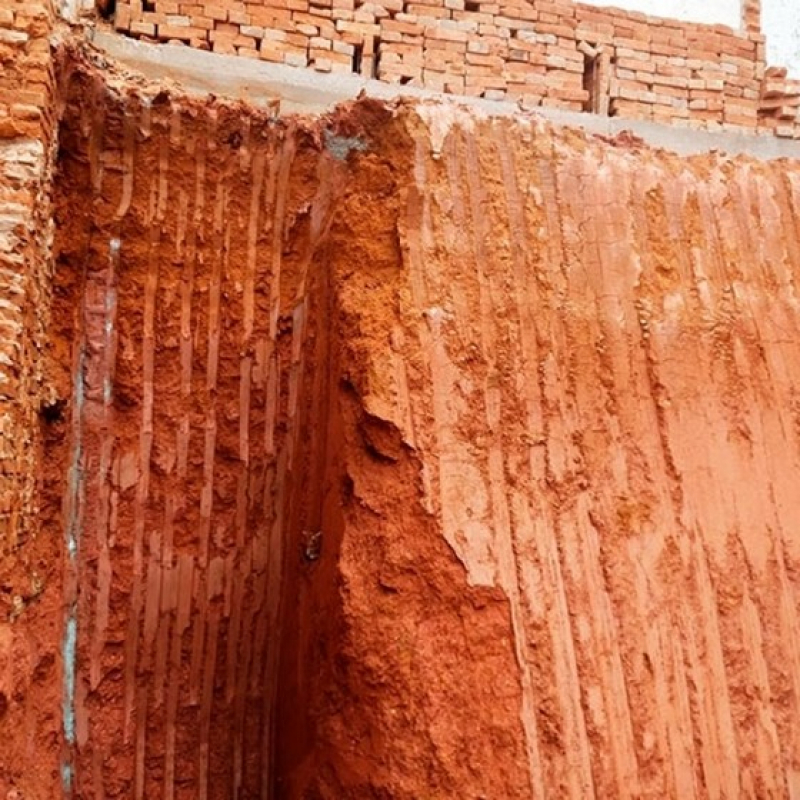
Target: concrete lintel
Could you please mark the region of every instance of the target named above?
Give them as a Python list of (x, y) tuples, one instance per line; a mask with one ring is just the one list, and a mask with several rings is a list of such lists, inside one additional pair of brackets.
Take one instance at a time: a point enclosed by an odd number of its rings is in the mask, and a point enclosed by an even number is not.
[[(389, 100), (401, 97), (449, 102), (478, 109), (489, 116), (519, 114), (521, 109), (515, 103), (443, 94), (414, 87), (394, 85), (350, 74), (323, 74), (312, 70), (217, 54), (178, 45), (147, 44), (124, 36), (97, 30), (93, 37), (94, 45), (127, 67), (137, 70), (152, 80), (170, 78), (177, 81), (190, 93), (217, 95), (246, 100), (257, 106), (268, 106), (279, 97), (281, 113), (325, 113), (339, 103), (355, 98), (363, 91), (369, 96)], [(727, 131), (707, 131), (674, 125), (541, 108), (536, 108), (534, 113), (563, 126), (580, 128), (590, 133), (613, 136), (623, 131), (630, 131), (651, 145), (685, 155), (716, 151), (732, 154), (745, 154), (765, 160), (783, 158), (800, 159), (800, 141), (782, 139), (772, 135)]]

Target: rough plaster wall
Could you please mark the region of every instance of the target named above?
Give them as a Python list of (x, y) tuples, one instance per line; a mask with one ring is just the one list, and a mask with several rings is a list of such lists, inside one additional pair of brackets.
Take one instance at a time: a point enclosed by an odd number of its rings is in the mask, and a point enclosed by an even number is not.
[(784, 66), (788, 68), (790, 77), (800, 78), (800, 4), (795, 0), (762, 0), (762, 29), (767, 38), (767, 60), (769, 66)]
[(69, 756), (74, 798), (252, 798), (269, 796), (282, 557), (298, 560), (297, 528), (320, 529), (313, 488), (303, 491), (301, 503), (289, 504), (294, 476), (321, 462), (317, 449), (325, 431), (325, 382), (316, 376), (311, 398), (304, 379), (323, 358), (324, 282), (306, 275), (342, 180), (346, 140), (332, 157), (321, 145), (323, 123), (294, 124), (238, 104), (143, 102), (106, 88), (103, 78), (77, 69), (65, 84), (67, 107), (62, 120), (56, 193), (57, 251), (53, 337), (65, 346), (56, 388), (66, 407), (58, 443), (50, 449), (46, 473), (61, 474), (62, 495), (49, 498), (47, 508), (62, 507), (75, 556), (69, 569), (80, 591), (70, 620), (77, 659), (72, 696), (63, 701), (77, 732)]
[[(43, 508), (42, 529), (62, 531), (61, 509), (80, 508), (78, 664), (73, 758), (75, 797), (189, 797), (228, 798), (237, 784), (259, 791), (271, 747), (267, 685), (275, 682), (276, 649), (265, 649), (276, 614), (275, 546), (293, 560), (299, 604), (287, 603), (286, 627), (302, 639), (282, 662), (301, 690), (288, 693), (279, 732), (291, 741), (298, 716), (314, 711), (301, 743), (278, 741), (290, 799), (315, 782), (323, 797), (674, 797), (794, 797), (800, 790), (797, 510), (796, 283), (800, 186), (796, 165), (712, 157), (688, 159), (510, 120), (491, 122), (435, 111), (370, 122), (373, 150), (352, 156), (347, 178), (319, 160), (323, 130), (287, 131), (233, 110), (116, 101), (112, 108), (92, 104), (108, 94), (79, 86), (62, 138), (62, 240), (55, 329), (69, 414), (49, 433), (44, 477), (61, 488)], [(1, 791), (22, 786), (25, 799), (56, 798), (58, 735), (38, 743), (39, 713), (58, 725), (62, 688), (46, 641), (61, 618), (57, 581), (0, 632)], [(306, 476), (284, 525), (280, 496), (294, 465)], [(298, 543), (317, 530), (325, 534), (319, 560), (302, 559)], [(324, 458), (344, 459), (349, 491), (341, 492)], [(346, 355), (327, 360), (325, 338), (335, 329)], [(332, 207), (337, 214), (325, 259), (319, 256)], [(338, 618), (345, 620), (346, 642), (329, 635)], [(63, 453), (78, 454), (71, 486)]]
[[(605, 7), (612, 6), (622, 9), (641, 12), (662, 17), (684, 21), (714, 24), (725, 24), (737, 30), (741, 25), (741, 0), (671, 0), (582, 0), (585, 4)], [(783, 0), (788, 7), (795, 0)]]
[[(712, 154), (688, 160), (621, 141), (611, 145), (524, 121), (482, 121), (438, 107), (420, 110), (426, 125), (409, 124), (415, 142), (412, 176), (398, 177), (408, 211), (399, 220), (401, 269), (372, 271), (376, 260), (343, 255), (340, 276), (351, 276), (335, 288), (354, 325), (349, 346), (367, 359), (353, 376), (367, 411), (397, 432), (420, 464), (415, 501), (392, 505), (392, 497), (413, 496), (401, 447), (386, 448), (376, 436), (381, 461), (356, 469), (347, 461), (361, 511), (345, 525), (339, 562), (349, 651), (355, 655), (344, 700), (316, 713), (329, 742), (311, 780), (317, 791), (288, 797), (795, 798), (800, 790), (800, 440), (797, 438), (800, 317), (794, 299), (799, 242), (800, 173), (796, 162), (760, 163)], [(467, 574), (442, 570), (440, 561), (420, 620), (415, 577), (427, 568), (421, 545), (443, 537)], [(494, 689), (494, 729), (482, 732), (476, 720), (486, 697), (469, 697), (469, 715), (452, 700), (454, 671), (463, 681), (481, 673)], [(479, 739), (514, 735), (524, 755), (509, 746), (495, 759), (493, 770), (458, 773), (457, 759)], [(473, 608), (456, 600), (480, 589), (497, 593), (507, 602), (508, 622), (497, 621), (498, 595), (473, 596)], [(441, 632), (476, 631), (460, 654)], [(385, 301), (367, 303), (360, 288), (379, 285)], [(499, 665), (511, 649), (516, 688)], [(439, 678), (433, 683), (416, 680), (432, 660)], [(486, 644), (506, 625), (502, 648), (490, 653)]]

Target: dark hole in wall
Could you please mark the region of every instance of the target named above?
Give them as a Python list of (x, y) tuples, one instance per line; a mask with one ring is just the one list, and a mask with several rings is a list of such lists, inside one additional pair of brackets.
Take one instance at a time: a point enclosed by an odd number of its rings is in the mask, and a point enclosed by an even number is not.
[(65, 398), (56, 398), (42, 403), (40, 410), (40, 416), (47, 424), (54, 424), (63, 421), (66, 402)]
[(373, 58), (372, 65), (371, 77), (377, 79), (379, 76), (381, 49), (381, 40), (377, 36), (374, 40)]
[(95, 5), (98, 14), (105, 19), (110, 19), (114, 14), (116, 6), (116, 0), (96, 0)]
[(583, 89), (589, 94), (584, 101), (583, 108), (584, 112), (596, 112), (598, 108), (598, 73), (599, 61), (597, 56), (584, 55)]
[(352, 57), (352, 72), (356, 74), (360, 74), (361, 70), (362, 61), (363, 53), (363, 44), (354, 45), (354, 49)]
[(465, 11), (469, 12), (473, 12), (475, 13), (480, 12), (480, 4), (474, 0), (466, 0), (465, 5)]
[[(611, 75), (615, 74), (616, 62), (616, 57), (612, 55), (608, 63), (608, 69)], [(616, 106), (614, 102), (610, 100), (608, 107), (608, 116), (612, 117), (617, 116), (617, 110)]]

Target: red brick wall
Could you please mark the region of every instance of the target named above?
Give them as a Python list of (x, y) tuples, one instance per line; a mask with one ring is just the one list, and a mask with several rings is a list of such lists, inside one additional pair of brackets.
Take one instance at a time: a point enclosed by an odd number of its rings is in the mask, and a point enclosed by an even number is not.
[(54, 14), (51, 2), (32, 3), (0, 0), (0, 324), (2, 328), (0, 362), (0, 472), (4, 486), (15, 486), (14, 491), (0, 489), (0, 521), (13, 544), (34, 490), (30, 461), (36, 456), (30, 440), (33, 400), (39, 389), (37, 349), (42, 318), (30, 301), (36, 293), (45, 291), (50, 225), (46, 194), (55, 108), (53, 71), (49, 40)]
[(38, 527), (41, 437), (40, 409), (47, 392), (44, 376), (44, 337), (50, 299), (52, 220), (49, 197), (55, 112), (53, 71), (49, 41), (55, 13), (50, 0), (34, 1), (0, 0), (0, 576), (0, 797), (60, 797), (60, 659), (58, 646), (63, 597), (61, 591), (61, 520), (48, 520)]
[[(118, 5), (114, 24), (119, 31), (152, 40), (171, 41), (213, 51), (328, 72), (345, 72), (457, 94), (519, 101), (526, 107), (543, 106), (715, 128), (757, 128), (765, 60), (764, 38), (760, 32), (759, 0), (745, 0), (742, 30), (736, 32), (724, 26), (687, 23), (560, 0), (269, 0), (257, 3), (234, 0), (127, 0)], [(797, 129), (791, 124), (767, 125), (767, 130), (793, 137)]]
[(49, 40), (54, 12), (50, 2), (32, 3), (0, 0), (0, 319), (2, 347), (0, 359), (0, 473), (4, 487), (14, 486), (14, 491), (0, 489), (0, 521), (12, 543), (33, 497), (34, 483), (30, 463), (35, 454), (30, 441), (33, 401), (39, 387), (37, 348), (42, 318), (29, 301), (35, 293), (46, 291), (45, 277), (50, 224), (46, 195), (55, 106), (53, 73)]

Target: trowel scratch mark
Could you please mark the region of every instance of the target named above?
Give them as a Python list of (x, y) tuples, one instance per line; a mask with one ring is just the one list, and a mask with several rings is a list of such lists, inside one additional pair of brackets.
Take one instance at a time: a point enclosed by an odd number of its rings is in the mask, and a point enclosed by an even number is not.
[[(239, 460), (237, 482), (236, 515), (235, 521), (236, 537), (236, 555), (235, 569), (241, 571), (237, 578), (233, 587), (233, 596), (228, 635), (226, 693), (227, 701), (231, 702), (235, 696), (242, 607), (248, 574), (250, 570), (251, 552), (248, 548), (247, 536), (248, 487), (250, 472), (250, 458), (251, 388), (253, 365), (252, 355), (245, 355), (240, 360), (239, 403)], [(234, 745), (235, 753), (239, 742), (238, 729), (234, 729)]]
[[(158, 290), (159, 292), (162, 224), (161, 219), (164, 211), (168, 186), (167, 178), (168, 140), (163, 140), (159, 148), (159, 170), (152, 187), (149, 209), (151, 232), (148, 272), (145, 284), (145, 307), (142, 345), (143, 387), (140, 481), (142, 485), (141, 500), (141, 524), (137, 528), (134, 549), (134, 582), (132, 618), (133, 628), (132, 645), (131, 694), (136, 696), (136, 730), (134, 788), (134, 800), (142, 800), (145, 791), (144, 780), (149, 688), (146, 682), (136, 687), (138, 668), (149, 673), (153, 638), (159, 605), (161, 542), (161, 529), (156, 525), (151, 529), (148, 548), (149, 558), (146, 575), (144, 571), (144, 557), (145, 517), (150, 495), (150, 466), (154, 441), (156, 329)], [(141, 619), (144, 613), (144, 626)]]
[[(288, 454), (285, 446), (278, 454), (276, 467), (268, 472), (263, 491), (263, 524), (259, 526), (258, 549), (254, 551), (254, 567), (260, 576), (254, 653), (249, 681), (250, 688), (259, 688), (264, 698), (261, 714), (262, 747), (261, 751), (262, 797), (266, 800), (270, 791), (273, 748), (272, 725), (276, 691), (277, 659), (276, 634), (278, 622), (283, 553), (285, 488), (287, 482)], [(281, 274), (289, 180), (296, 150), (295, 128), (290, 128), (278, 153), (276, 167), (271, 166), (266, 199), (272, 212), (271, 242), (272, 254), (269, 288), (269, 310), (266, 367), (265, 456), (272, 458), (276, 453), (275, 429), (279, 399), (280, 358), (278, 344), (278, 323), (281, 306)], [(292, 331), (293, 338), (301, 332)], [(302, 318), (293, 322), (302, 324)]]
[[(95, 477), (99, 490), (98, 535), (99, 555), (96, 621), (90, 653), (99, 662), (99, 639), (107, 612), (107, 587), (110, 580), (110, 569), (106, 541), (106, 529), (109, 518), (109, 495), (106, 481), (110, 466), (113, 438), (109, 432), (109, 405), (111, 401), (114, 356), (116, 300), (115, 278), (120, 249), (119, 239), (110, 239), (107, 268), (102, 272), (91, 272), (88, 268), (83, 281), (77, 354), (73, 380), (72, 452), (65, 506), (66, 514), (67, 584), (67, 614), (63, 644), (63, 723), (65, 739), (70, 753), (62, 771), (65, 792), (69, 793), (75, 777), (71, 751), (77, 745), (78, 726), (82, 724), (84, 709), (77, 707), (78, 606), (80, 590), (80, 556), (87, 488), (84, 455), (85, 422), (90, 402), (95, 405), (100, 402), (102, 406), (101, 414), (92, 413), (91, 418), (101, 422), (101, 433), (99, 469)], [(97, 680), (99, 665), (93, 661), (89, 666), (90, 680)], [(102, 306), (97, 306), (92, 300), (102, 293)], [(102, 279), (103, 286), (96, 285)]]
[(278, 351), (274, 337), (266, 342), (267, 354), (267, 378), (265, 384), (265, 439), (264, 448), (266, 456), (274, 456), (276, 451), (275, 438), (275, 424), (279, 394), (278, 377), (279, 363)]
[[(597, 676), (598, 705), (602, 704), (605, 713), (595, 715), (595, 726), (606, 727), (615, 784), (613, 791), (621, 798), (641, 796), (630, 699), (624, 676), (613, 603), (603, 570), (604, 559), (595, 525), (590, 517), (589, 492), (581, 491), (566, 514), (561, 539), (578, 586), (588, 586), (584, 602), (576, 602), (576, 610), (582, 606), (590, 645), (582, 653), (583, 662), (592, 664), (591, 673)], [(574, 254), (564, 279), (569, 296), (590, 304), (597, 297), (623, 295), (617, 284), (620, 266), (627, 267), (626, 274), (635, 275), (639, 263), (633, 249), (628, 255), (616, 254), (605, 243), (611, 232), (622, 229), (621, 239), (633, 241), (630, 182), (603, 164), (598, 170), (594, 153), (588, 152), (581, 156), (565, 159), (557, 165), (557, 185), (562, 216), (571, 223), (562, 229), (567, 253)], [(567, 390), (559, 400), (565, 410), (582, 402), (581, 388), (573, 377), (579, 370), (571, 368), (567, 377)], [(564, 324), (568, 342), (578, 339), (574, 324), (569, 317)], [(575, 461), (585, 471), (585, 456), (577, 443)], [(639, 349), (632, 354), (633, 363), (643, 355)], [(644, 646), (642, 642), (634, 648), (637, 655)], [(650, 432), (644, 431), (639, 439), (643, 440)], [(604, 653), (603, 659), (597, 659), (595, 653)]]
[[(430, 200), (428, 188), (426, 158), (426, 145), (422, 137), (417, 137), (415, 141), (414, 172), (414, 194), (410, 196), (406, 211), (408, 235), (407, 240), (409, 271), (409, 281), (413, 303), (416, 308), (428, 308), (428, 285), (432, 280), (423, 267), (424, 259), (432, 240)], [(436, 512), (439, 495), (439, 470), (423, 469), (422, 476), (425, 509), (430, 513)], [(423, 367), (433, 377), (433, 368), (430, 362), (433, 349), (432, 331), (425, 320), (421, 320), (416, 329), (424, 359)], [(411, 410), (412, 417), (423, 419), (431, 415), (434, 419), (434, 435), (438, 434), (436, 423), (437, 400), (435, 394), (428, 408)]]
[[(157, 706), (162, 696), (167, 644), (170, 619), (170, 599), (168, 594), (172, 569), (172, 517), (175, 502), (170, 480), (163, 500), (163, 516), (150, 530), (145, 580), (144, 618), (138, 655), (143, 673), (151, 678), (140, 685), (137, 706), (136, 764), (134, 788), (134, 800), (142, 800), (146, 793), (144, 777), (147, 751), (147, 733), (151, 702)], [(161, 136), (158, 148), (158, 180), (155, 205), (154, 222), (160, 234), (168, 238), (173, 235), (177, 250), (181, 234), (180, 203), (183, 198), (178, 194), (178, 215), (169, 214), (171, 153), (180, 129), (180, 114), (172, 107), (169, 119), (169, 136)], [(160, 316), (156, 312), (160, 276), (156, 273), (152, 313), (153, 325)], [(155, 406), (155, 389), (154, 385), (152, 422), (154, 426), (161, 404)], [(156, 350), (154, 346), (153, 351), (154, 384), (159, 377), (155, 373)], [(165, 273), (165, 286), (170, 286), (169, 275)], [(161, 238), (159, 237), (159, 262), (161, 257)], [(171, 318), (164, 326), (174, 324)], [(184, 201), (188, 212), (188, 197)], [(167, 472), (173, 472), (171, 464)]]
[[(287, 452), (283, 449), (278, 458), (276, 482), (278, 489), (275, 497), (274, 518), (270, 532), (268, 551), (268, 566), (266, 580), (266, 613), (261, 612), (265, 623), (265, 633), (272, 634), (277, 630), (278, 626), (282, 570), (284, 554), (283, 546), (285, 537), (284, 524), (286, 496), (286, 487), (288, 483)], [(262, 718), (262, 751), (261, 755), (262, 787), (261, 792), (262, 800), (269, 800), (271, 788), (271, 766), (273, 762), (273, 730), (274, 716), (273, 712), (277, 689), (278, 643), (274, 635), (268, 635), (264, 646), (266, 650), (264, 660), (265, 673), (261, 677), (261, 683), (264, 699)]]
[[(516, 319), (519, 329), (519, 354), (522, 374), (528, 376), (535, 375), (535, 362), (536, 335), (533, 315), (535, 306), (525, 295), (528, 284), (525, 259), (530, 251), (527, 238), (523, 203), (517, 183), (523, 171), (517, 167), (512, 144), (504, 134), (504, 128), (495, 128), (495, 149), (499, 158), (505, 192), (506, 217), (511, 238), (511, 251)], [(528, 643), (521, 598), (527, 593), (520, 584), (516, 568), (512, 585), (516, 608), (514, 621), (517, 659), (522, 672), (523, 690), (523, 719), (529, 751), (530, 769), (534, 796), (542, 797), (546, 796), (532, 679), (532, 673), (528, 660)], [(525, 427), (530, 435), (541, 429), (541, 408), (533, 390), (534, 382), (526, 379), (523, 383), (526, 416)], [(520, 522), (516, 522), (517, 538), (516, 544), (520, 552), (528, 552), (533, 530), (529, 501), (525, 498)], [(529, 456), (527, 461), (530, 486), (534, 484), (535, 476)]]
[[(661, 723), (658, 743), (672, 769), (662, 768), (665, 780), (669, 780), (668, 793), (689, 798), (698, 796), (697, 775), (694, 765), (695, 738), (682, 655), (680, 662), (663, 643), (673, 629), (681, 630), (677, 613), (659, 626), (659, 631), (651, 632), (653, 618), (659, 608), (670, 605), (692, 612), (684, 592), (673, 602), (668, 593), (654, 582), (642, 555), (636, 554), (635, 572), (640, 620), (637, 626), (646, 631), (646, 644), (630, 646), (631, 655), (644, 646), (653, 666), (653, 692)], [(633, 176), (634, 194), (625, 208), (604, 204), (602, 218), (590, 220), (596, 228), (599, 275), (612, 277), (618, 273), (619, 257), (608, 242), (600, 240), (599, 232), (610, 230), (612, 219), (631, 218), (633, 223), (626, 237), (640, 254), (642, 272), (648, 276), (658, 274), (654, 256), (655, 245), (666, 227), (675, 243), (668, 255), (682, 285), (691, 285), (692, 277), (682, 225), (683, 209), (680, 183), (661, 184), (659, 170), (644, 167)], [(640, 301), (635, 312), (639, 317), (641, 351), (646, 355), (644, 370), (655, 424), (646, 424), (646, 430), (635, 436), (638, 443), (653, 432), (654, 442), (648, 447), (660, 462), (652, 473), (670, 524), (687, 542), (693, 536), (683, 522), (683, 490), (680, 473), (676, 468), (664, 406), (669, 377), (662, 372), (658, 356), (658, 341), (652, 339), (644, 304)], [(604, 334), (613, 351), (623, 348), (614, 344), (614, 331), (618, 331), (619, 301), (604, 299), (623, 294), (606, 277), (604, 286), (597, 289), (599, 312), (603, 311)], [(618, 398), (615, 419), (627, 416), (627, 426), (641, 418), (641, 400), (632, 414)], [(648, 535), (647, 549), (666, 552), (669, 542), (657, 529)], [(618, 169), (602, 177), (597, 197), (607, 197), (607, 187), (620, 185)], [(607, 368), (610, 375), (620, 371), (610, 360)], [(626, 621), (630, 624), (633, 613), (626, 609)], [(677, 643), (679, 651), (684, 647), (680, 637)], [(635, 463), (636, 453), (630, 455), (630, 462)], [(644, 294), (638, 281), (639, 296)], [(617, 194), (629, 196), (631, 190)], [(659, 333), (657, 323), (652, 333)], [(666, 298), (658, 305), (666, 306)]]
[[(176, 434), (177, 472), (179, 486), (183, 486), (188, 474), (191, 437), (191, 404), (194, 349), (193, 312), (193, 301), (198, 242), (204, 243), (206, 178), (206, 139), (190, 137), (186, 142), (186, 151), (195, 166), (193, 201), (190, 211), (190, 193), (186, 192), (185, 208), (186, 228), (180, 222), (175, 240), (182, 266), (180, 289), (180, 397), (183, 410)], [(161, 657), (165, 659), (166, 690), (164, 772), (164, 800), (174, 800), (175, 770), (176, 718), (182, 681), (181, 668), (181, 653), (184, 635), (189, 626), (192, 602), (194, 561), (190, 555), (182, 553), (176, 556), (177, 563), (170, 571), (170, 580), (175, 588), (169, 602), (174, 615), (171, 637), (164, 635), (164, 654), (159, 656), (157, 668), (161, 668)], [(175, 514), (186, 505), (186, 498), (170, 489), (168, 500), (164, 562), (171, 566), (173, 561), (173, 531)]]
[(189, 624), (193, 586), (193, 577), (194, 561), (190, 555), (183, 554), (178, 558), (177, 593), (178, 602), (175, 620), (175, 629), (173, 633), (170, 657), (170, 679), (166, 702), (167, 704), (165, 734), (166, 739), (164, 761), (164, 800), (174, 800), (176, 719), (180, 687), (179, 678), (180, 674), (182, 641)]
[(160, 600), (159, 623), (155, 648), (154, 685), (154, 702), (157, 707), (163, 705), (165, 693), (165, 682), (170, 635), (177, 601), (176, 596), (176, 586), (177, 570), (172, 561), (171, 551), (168, 559), (166, 552), (167, 548), (166, 541), (168, 528), (171, 539), (171, 531), (174, 520), (174, 500), (171, 495), (167, 501), (167, 506), (165, 510), (165, 542), (162, 553), (162, 566), (160, 571), (161, 583), (159, 590)]
[(247, 355), (240, 358), (239, 415), (239, 486), (237, 493), (236, 527), (237, 531), (237, 546), (241, 548), (245, 547), (244, 529), (247, 513), (247, 481), (249, 473), (250, 459), (251, 391), (253, 364), (253, 356)]
[[(594, 788), (585, 715), (581, 700), (580, 683), (575, 646), (574, 624), (571, 617), (562, 570), (557, 534), (559, 524), (548, 504), (544, 504), (547, 509), (546, 534), (539, 538), (544, 580), (555, 608), (548, 616), (549, 630), (555, 656), (554, 669), (566, 743), (567, 778), (571, 797), (577, 800), (594, 794)], [(555, 156), (547, 154), (537, 159), (538, 183), (546, 215), (545, 238), (549, 251), (546, 264), (555, 266), (561, 264), (563, 253), (563, 236), (559, 214), (559, 200), (551, 161)], [(560, 441), (563, 435), (555, 429), (560, 417), (558, 412), (545, 413), (555, 402), (550, 396), (555, 379), (552, 375), (554, 361), (552, 352), (544, 349), (538, 355), (539, 361), (536, 371), (543, 410), (543, 438), (546, 443), (546, 472), (552, 472), (553, 442)], [(542, 329), (536, 338), (544, 342), (562, 341), (564, 336), (559, 318), (555, 317), (552, 325)]]
[(159, 148), (159, 165), (158, 174), (159, 180), (158, 197), (156, 215), (156, 221), (160, 223), (164, 221), (169, 199), (169, 185), (168, 181), (169, 175), (170, 145), (170, 139), (163, 136)]
[(132, 199), (134, 174), (135, 141), (137, 125), (135, 115), (129, 113), (124, 115), (123, 166), (123, 186), (119, 204), (115, 216), (116, 220), (121, 220), (128, 212)]
[[(800, 218), (795, 188), (796, 176), (780, 169), (779, 173), (778, 196), (774, 198), (768, 195), (768, 187), (775, 183), (763, 175), (740, 199), (737, 208), (740, 212), (740, 231), (744, 240), (738, 252), (754, 252), (758, 242), (764, 239), (759, 228), (748, 223), (747, 210), (755, 193), (761, 219), (769, 219), (769, 208), (778, 205), (776, 214), (781, 220), (784, 234), (779, 237), (786, 251), (762, 255), (765, 265), (781, 273), (778, 279), (788, 299), (785, 305), (797, 309), (797, 290), (792, 270), (800, 258)], [(780, 397), (779, 386), (792, 385), (791, 353), (786, 346), (776, 344), (762, 350), (772, 385), (769, 407), (776, 409), (782, 417), (781, 436), (759, 459), (753, 474), (770, 475), (772, 509), (782, 506), (791, 508), (795, 505), (788, 500), (797, 490), (790, 472), (778, 466), (783, 460), (783, 452), (790, 450), (788, 458), (797, 461), (789, 443), (797, 440), (792, 432), (798, 424), (792, 401), (787, 402)], [(781, 643), (786, 654), (784, 658), (791, 667), (788, 672), (792, 677), (792, 718), (797, 720), (800, 701), (800, 643), (796, 604), (793, 600), (791, 582), (787, 580), (785, 547), (792, 539), (792, 522), (784, 522), (773, 512), (775, 520), (766, 525), (771, 538), (780, 595), (780, 625), (782, 630)], [(798, 319), (787, 309), (780, 317), (781, 337), (793, 343), (798, 339)], [(767, 714), (772, 727), (776, 722), (772, 707), (765, 699), (773, 696), (774, 689), (766, 676), (760, 683), (767, 688), (759, 693), (761, 700), (760, 714)], [(753, 627), (760, 626), (767, 634), (771, 625), (763, 617), (768, 613), (755, 602)], [(800, 729), (793, 725), (788, 736), (789, 752), (800, 752)], [(781, 778), (780, 783), (789, 782), (781, 791), (795, 792), (800, 772)], [(762, 410), (759, 416), (762, 435), (766, 440), (769, 423)], [(777, 740), (772, 747), (776, 759), (780, 758), (780, 748)], [(752, 407), (760, 410), (763, 406), (754, 398)], [(767, 769), (766, 774), (777, 774), (783, 770)], [(771, 301), (769, 306), (777, 311), (781, 307)], [(782, 457), (771, 457), (777, 448)], [(764, 652), (763, 646), (757, 649), (758, 657)], [(759, 315), (755, 308), (751, 313), (756, 319)], [(750, 552), (750, 561), (756, 560), (756, 555)], [(770, 248), (777, 246), (771, 241), (766, 244)], [(759, 557), (764, 550), (759, 546)], [(781, 351), (788, 357), (783, 359)]]
[(259, 149), (254, 155), (252, 163), (252, 185), (247, 237), (247, 257), (243, 291), (243, 339), (246, 347), (252, 335), (255, 315), (255, 279), (257, 264), (257, 248), (259, 227), (259, 213), (261, 206), (261, 193), (265, 178), (266, 164), (266, 155), (263, 149)]
[(103, 144), (105, 129), (103, 111), (99, 112), (92, 108), (92, 114), (88, 124), (90, 129), (88, 146), (89, 150), (89, 164), (90, 178), (93, 192), (95, 196), (99, 195), (102, 190), (102, 185), (104, 168), (102, 160)]
[[(209, 601), (216, 595), (215, 582), (219, 558), (211, 558), (212, 540), (212, 522), (217, 429), (217, 404), (220, 341), (221, 333), (221, 301), (223, 280), (228, 276), (231, 232), (228, 210), (230, 191), (227, 185), (227, 175), (216, 182), (212, 229), (213, 234), (211, 274), (208, 295), (208, 321), (205, 389), (207, 406), (205, 422), (203, 464), (203, 479), (200, 508), (200, 550), (195, 577), (195, 593), (196, 603), (193, 626), (190, 674), (190, 703), (200, 704), (201, 740), (197, 763), (200, 798), (205, 797), (207, 792), (208, 742), (203, 722), (206, 713), (205, 708), (210, 652), (212, 647), (215, 652), (219, 609)], [(215, 667), (216, 653), (211, 668)]]
[[(283, 144), (278, 151), (271, 150), (267, 184), (264, 193), (264, 234), (268, 233), (270, 243), (269, 274), (266, 282), (269, 294), (267, 322), (267, 335), (262, 338), (263, 368), (260, 387), (264, 394), (264, 451), (267, 456), (273, 456), (275, 451), (274, 424), (278, 396), (277, 373), (277, 357), (275, 344), (276, 334), (272, 323), (275, 288), (274, 284), (280, 270), (279, 264), (281, 243), (276, 241), (283, 223), (277, 219), (277, 199), (278, 177), (282, 167), (282, 160), (280, 155), (283, 151)], [(266, 553), (266, 546), (261, 540), (266, 537), (259, 537), (254, 547), (262, 552)], [(256, 564), (260, 560), (257, 553)]]
[(274, 208), (274, 220), (272, 230), (272, 272), (270, 284), (270, 337), (274, 342), (277, 338), (278, 319), (281, 305), (281, 268), (285, 231), (289, 178), (296, 150), (296, 139), (294, 129), (290, 128), (286, 133), (286, 137), (281, 148), (279, 156), (279, 163)]
[(205, 603), (207, 579), (206, 575), (207, 565), (198, 559), (193, 575), (193, 583), (192, 594), (196, 601), (196, 605), (192, 610), (190, 621), (192, 630), (189, 678), (189, 704), (195, 706), (200, 703), (203, 659), (205, 643), (207, 617)]
[(214, 231), (217, 247), (211, 271), (208, 306), (208, 332), (206, 376), (207, 411), (205, 426), (205, 436), (203, 470), (203, 485), (201, 499), (201, 557), (201, 562), (205, 567), (209, 563), (213, 502), (213, 489), (217, 428), (216, 398), (219, 364), (219, 354), (221, 330), (221, 299), (223, 276), (227, 275), (231, 233), (227, 218), (228, 190), (221, 181), (217, 186), (217, 194), (214, 218)]
[(206, 151), (204, 143), (191, 140), (189, 147), (189, 155), (194, 157), (196, 168), (193, 217), (193, 224), (189, 226), (185, 252), (182, 260), (180, 336), (181, 380), (180, 384), (181, 398), (184, 408), (177, 434), (177, 475), (183, 480), (187, 476), (190, 439), (191, 435), (190, 408), (189, 402), (192, 388), (193, 350), (192, 302), (197, 255), (197, 246), (198, 236), (202, 240), (205, 215), (205, 193)]
[(149, 497), (150, 468), (153, 438), (155, 331), (155, 310), (159, 276), (160, 237), (161, 229), (155, 222), (155, 212), (158, 202), (159, 181), (156, 175), (151, 186), (147, 220), (150, 233), (148, 245), (148, 266), (144, 290), (144, 315), (142, 337), (142, 422), (139, 440), (139, 470), (134, 509), (134, 535), (131, 603), (125, 645), (125, 698), (124, 741), (130, 741), (135, 706), (137, 665), (139, 649), (140, 624), (143, 602), (143, 555), (147, 505)]
[(305, 340), (306, 322), (306, 298), (302, 298), (293, 309), (292, 316), (292, 328), (291, 361), (289, 369), (289, 397), (288, 406), (289, 428), (292, 432), (286, 443), (287, 451), (287, 469), (292, 470), (296, 442), (296, 438), (299, 434), (298, 427), (295, 423), (299, 399), (300, 384), (303, 360), (303, 345)]
[(209, 563), (207, 573), (207, 590), (204, 615), (210, 617), (207, 629), (207, 646), (202, 669), (202, 690), (200, 712), (200, 744), (198, 756), (198, 800), (208, 800), (209, 776), (208, 772), (209, 760), (210, 731), (216, 670), (219, 629), (221, 612), (219, 602), (211, 602), (223, 595), (225, 588), (225, 562), (221, 557), (215, 557)]
[[(263, 522), (259, 524), (253, 547), (253, 568), (258, 577), (255, 586), (256, 608), (253, 653), (246, 682), (247, 691), (260, 691), (265, 699), (262, 707), (255, 712), (257, 721), (260, 717), (261, 740), (262, 795), (266, 796), (270, 785), (272, 684), (270, 668), (275, 656), (271, 635), (277, 624), (279, 583), (282, 555), (283, 516), (282, 509), (286, 469), (286, 454), (284, 450), (278, 454), (277, 467), (267, 471), (260, 501), (263, 505)], [(281, 277), (287, 203), (289, 198), (289, 179), (296, 149), (295, 130), (290, 127), (283, 142), (271, 160), (265, 198), (266, 211), (265, 220), (270, 220), (270, 243), (271, 249), (268, 312), (268, 336), (262, 344), (264, 377), (262, 381), (265, 409), (264, 455), (272, 460), (277, 452), (275, 429), (278, 411), (280, 370), (278, 342), (278, 324), (281, 307)]]
[[(239, 655), (239, 641), (243, 598), (248, 576), (246, 571), (240, 568), (238, 564), (233, 564), (234, 577), (229, 587), (232, 592), (231, 610), (229, 617), (228, 642), (226, 658), (226, 699), (228, 703), (233, 701), (237, 685), (237, 677), (239, 673), (240, 662)], [(237, 548), (236, 554), (241, 553), (241, 548)]]

